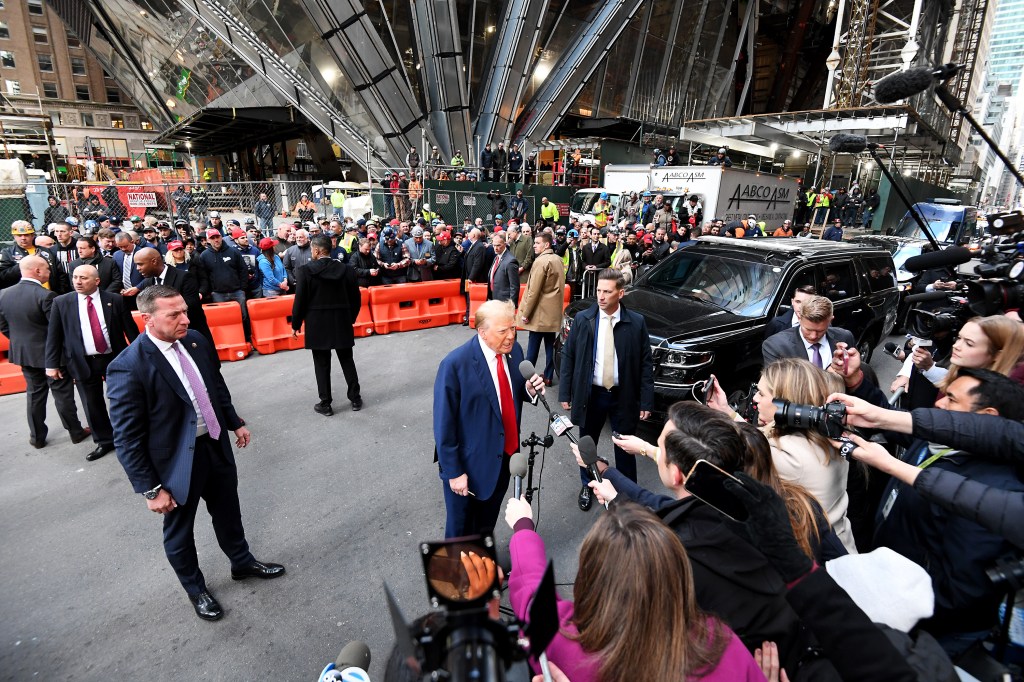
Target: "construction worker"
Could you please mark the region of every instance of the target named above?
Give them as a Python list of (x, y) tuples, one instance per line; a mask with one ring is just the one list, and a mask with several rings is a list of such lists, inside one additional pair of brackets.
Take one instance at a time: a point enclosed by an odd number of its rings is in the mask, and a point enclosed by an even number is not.
[(339, 218), (344, 219), (344, 204), (347, 197), (345, 193), (339, 188), (335, 188), (330, 197), (330, 203), (335, 213)]
[(32, 255), (40, 256), (48, 262), (52, 275), (49, 282), (43, 283), (44, 287), (50, 289), (59, 294), (69, 290), (64, 285), (67, 278), (62, 275), (62, 271), (58, 264), (58, 259), (51, 249), (35, 245), (35, 229), (30, 221), (18, 220), (12, 223), (11, 230), (14, 240), (14, 244), (0, 251), (0, 288), (5, 288), (17, 284), (21, 279), (19, 264), (24, 257)]

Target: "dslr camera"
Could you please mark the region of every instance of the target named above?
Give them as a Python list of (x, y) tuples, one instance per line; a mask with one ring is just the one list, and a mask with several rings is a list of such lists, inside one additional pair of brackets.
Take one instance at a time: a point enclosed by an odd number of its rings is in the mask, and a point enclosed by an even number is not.
[(775, 419), (777, 423), (796, 428), (816, 431), (827, 438), (836, 440), (840, 439), (843, 433), (847, 428), (845, 424), (847, 414), (845, 404), (839, 401), (833, 401), (819, 407), (810, 405), (798, 404), (783, 400), (774, 400), (773, 403), (777, 409)]

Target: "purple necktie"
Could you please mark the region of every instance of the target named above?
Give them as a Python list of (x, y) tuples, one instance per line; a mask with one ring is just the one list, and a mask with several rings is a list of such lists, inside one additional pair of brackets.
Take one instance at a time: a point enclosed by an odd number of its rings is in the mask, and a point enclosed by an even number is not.
[(811, 345), (813, 352), (813, 363), (820, 369), (824, 369), (821, 355), (819, 350), (821, 345), (820, 343), (815, 343)]
[(210, 437), (215, 440), (219, 439), (221, 429), (204, 383), (198, 373), (181, 348), (180, 343), (176, 342), (171, 346), (177, 355), (183, 371), (187, 379), (198, 404), (200, 412), (206, 424)]

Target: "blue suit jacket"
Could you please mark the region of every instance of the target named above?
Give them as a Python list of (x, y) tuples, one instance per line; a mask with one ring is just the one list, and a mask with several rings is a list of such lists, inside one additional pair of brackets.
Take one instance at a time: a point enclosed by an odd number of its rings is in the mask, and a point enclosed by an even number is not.
[[(117, 455), (136, 492), (144, 492), (161, 483), (180, 505), (188, 499), (197, 428), (197, 416), (185, 389), (174, 370), (147, 334), (142, 334), (109, 365), (107, 372), (107, 393)], [(196, 364), (203, 379), (222, 430), (219, 443), (228, 462), (233, 465), (234, 461), (229, 433), (244, 425), (232, 406), (230, 394), (220, 373), (214, 351), (207, 340), (196, 331), (189, 330), (181, 342)]]
[[(504, 439), (499, 400), (478, 338), (474, 337), (447, 355), (440, 363), (435, 381), (433, 419), (437, 458), (440, 464), (440, 477), (444, 482), (468, 473), (469, 489), (480, 499), (487, 499), (493, 494), (501, 469)], [(522, 403), (527, 397), (525, 379), (517, 368), (525, 356), (517, 342), (507, 357), (518, 426), (521, 419)]]
[[(131, 257), (130, 274), (130, 279), (132, 287), (137, 287), (144, 279), (143, 275), (138, 271), (137, 266), (134, 262), (134, 255), (139, 249), (137, 246)], [(124, 259), (126, 258), (124, 251), (116, 250), (112, 257), (116, 266), (115, 275), (119, 280), (122, 278)]]

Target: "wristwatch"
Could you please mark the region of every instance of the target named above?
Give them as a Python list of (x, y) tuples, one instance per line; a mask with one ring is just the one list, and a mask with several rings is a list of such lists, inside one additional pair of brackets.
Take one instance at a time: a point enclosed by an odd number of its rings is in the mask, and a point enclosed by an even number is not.
[(157, 486), (150, 490), (142, 493), (144, 497), (148, 500), (152, 500), (156, 498), (159, 492), (162, 488), (162, 484), (158, 484)]

